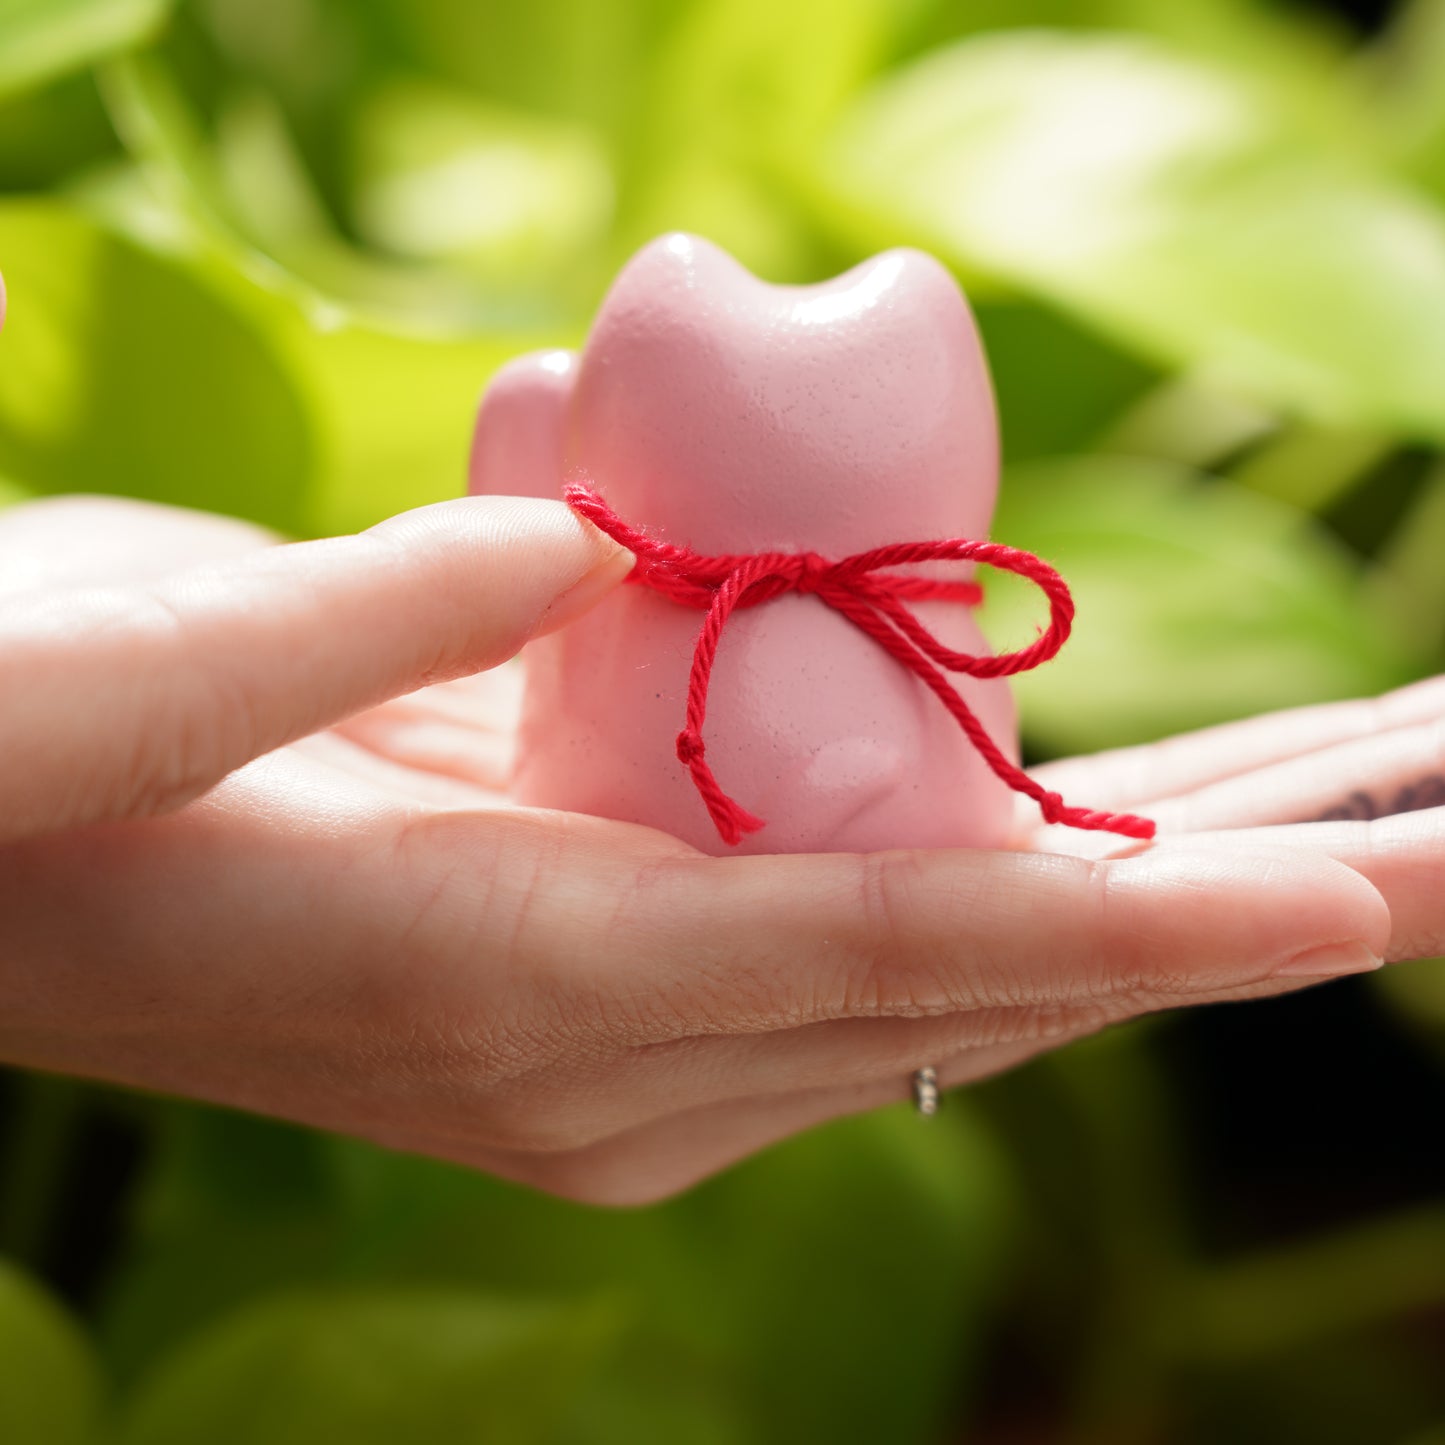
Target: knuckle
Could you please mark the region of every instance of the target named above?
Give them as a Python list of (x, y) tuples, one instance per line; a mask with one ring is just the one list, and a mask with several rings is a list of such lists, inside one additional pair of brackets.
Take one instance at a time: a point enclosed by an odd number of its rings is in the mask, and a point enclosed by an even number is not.
[(1130, 900), (1121, 890), (1117, 874), (1107, 862), (1079, 861), (1080, 874), (1071, 895), (1073, 925), (1066, 936), (1058, 936), (1040, 984), (1031, 997), (1018, 999), (1021, 1004), (1035, 1002), (1086, 1008), (1130, 990), (1136, 980), (1142, 981), (1149, 971), (1143, 954), (1148, 942), (1139, 935)]
[(917, 914), (918, 862), (910, 853), (882, 853), (861, 856), (859, 882), (862, 925), (860, 945), (849, 959), (840, 983), (837, 1011), (846, 1017), (916, 1016), (929, 1011), (930, 1001), (938, 1003), (939, 961), (919, 940), (919, 929), (908, 926)]
[(861, 897), (865, 927), (870, 937), (882, 940), (896, 939), (913, 914), (916, 901), (919, 867), (916, 855), (910, 852), (885, 852), (861, 856)]
[(949, 879), (926, 867), (921, 857), (908, 851), (860, 856), (859, 863), (860, 930), (854, 947), (847, 952), (828, 1012), (843, 1017), (894, 1017), (919, 1018), (979, 1008), (984, 1000), (982, 983), (989, 966), (975, 940), (938, 925), (939, 918), (966, 917), (970, 914), (969, 879), (961, 873)]
[(718, 897), (731, 900), (723, 884), (718, 884), (705, 914), (696, 909), (698, 866), (694, 859), (670, 855), (635, 863), (624, 872), (610, 872), (588, 899), (588, 935), (593, 942), (585, 967), (573, 969), (600, 1029), (619, 1047), (643, 1048), (688, 1037), (737, 1034), (765, 1030), (789, 1007), (789, 981), (796, 961), (766, 941), (755, 951), (739, 946), (738, 913), (727, 911)]
[[(123, 796), (116, 809), (122, 816), (140, 817), (172, 810), (202, 793), (228, 771), (251, 756), (255, 727), (253, 708), (245, 690), (225, 668), (204, 664), (173, 668), (167, 660), (165, 674), (153, 695), (162, 699), (160, 712), (135, 730), (122, 773)], [(137, 593), (150, 616), (140, 619), (147, 629), (182, 644), (188, 624), (160, 588)], [(160, 655), (168, 660), (179, 653), (180, 648), (162, 650)]]

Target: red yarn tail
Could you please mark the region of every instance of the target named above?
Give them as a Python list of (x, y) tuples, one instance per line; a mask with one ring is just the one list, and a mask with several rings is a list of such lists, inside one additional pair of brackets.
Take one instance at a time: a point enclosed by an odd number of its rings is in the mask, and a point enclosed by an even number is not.
[[(1154, 838), (1157, 827), (1152, 821), (1138, 816), (1085, 809), (1067, 805), (1060, 794), (1048, 791), (1004, 755), (972, 709), (911, 637), (891, 626), (892, 614), (848, 593), (829, 594), (823, 599), (923, 681), (951, 714), (993, 773), (1013, 790), (1036, 801), (1046, 822), (1095, 831), (1108, 831), (1143, 840)], [(936, 648), (936, 640), (924, 632), (923, 636)], [(917, 624), (910, 614), (903, 613), (910, 623)], [(958, 667), (959, 671), (972, 672), (972, 668)]]
[(723, 790), (705, 759), (705, 748), (700, 734), (688, 726), (678, 734), (676, 748), (678, 758), (686, 767), (720, 837), (731, 846), (739, 844), (744, 836), (761, 830), (766, 825), (764, 820), (747, 811)]

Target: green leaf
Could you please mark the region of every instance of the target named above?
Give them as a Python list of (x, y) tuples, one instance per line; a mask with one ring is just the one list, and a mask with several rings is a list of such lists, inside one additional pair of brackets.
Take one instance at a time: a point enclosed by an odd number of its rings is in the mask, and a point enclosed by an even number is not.
[[(1364, 596), (1353, 563), (1307, 516), (1224, 481), (1210, 481), (1181, 469), (1121, 458), (1098, 457), (1027, 466), (1007, 476), (993, 536), (1035, 552), (1059, 568), (1072, 589), (1079, 609), (1072, 637), (1056, 659), (1015, 680), (1027, 735), (1050, 754), (1135, 742), (1280, 707), (1377, 692), (1416, 676), (1418, 665)], [(1000, 581), (990, 585), (986, 628), (996, 647), (1012, 646), (1029, 637), (1041, 611), (1032, 590)]]
[(547, 276), (554, 290), (569, 283), (564, 267), (584, 266), (604, 248), (612, 213), (614, 185), (607, 158), (595, 136), (583, 128), (485, 104), (469, 93), (410, 79), (383, 84), (364, 95), (354, 117), (355, 219), (360, 234), (383, 251), (420, 260), (450, 259), (498, 276), (514, 287)]
[(173, 0), (0, 0), (0, 95), (33, 86), (144, 42), (158, 29), (172, 8)]
[(90, 1348), (75, 1324), (45, 1292), (5, 1261), (0, 1259), (0, 1439), (8, 1445), (81, 1445), (94, 1440), (102, 1385)]
[(30, 499), (32, 494), (18, 484), (13, 482), (7, 478), (0, 476), (0, 509), (11, 506)]
[(1372, 103), (1402, 169), (1445, 198), (1445, 0), (1413, 0), (1398, 7), (1389, 30), (1365, 61), (1365, 73), (1374, 81)]
[(1319, 1237), (1296, 1240), (1270, 1250), (1231, 1259), (1215, 1258), (1186, 1272), (1166, 1317), (1160, 1320), (1160, 1339), (1166, 1350), (1198, 1362), (1243, 1361), (1287, 1354), (1332, 1336), (1356, 1337), (1366, 1326), (1397, 1320), (1445, 1302), (1445, 1209), (1433, 1202), (1398, 1213), (1369, 1219)]
[(101, 229), (75, 212), (49, 202), (13, 201), (0, 204), (0, 258), (9, 294), (9, 309), (0, 343), (0, 470), (40, 492), (84, 491), (126, 494), (224, 511), (288, 529), (301, 517), (312, 460), (312, 439), (293, 379), (269, 336), (198, 269), (159, 258)]
[(501, 103), (586, 120), (601, 127), (615, 122), (636, 100), (638, 84), (654, 51), (657, 36), (678, 9), (670, 0), (634, 0), (624, 5), (612, 0), (537, 0), (525, 6), (458, 5), (455, 0), (371, 0), (392, 54), (403, 58), (404, 67), (446, 78), (477, 94), (489, 95)]
[(324, 1142), (317, 1134), (242, 1114), (173, 1101), (157, 1101), (148, 1170), (133, 1197), (128, 1238), (109, 1272), (99, 1312), (99, 1340), (112, 1373), (127, 1383), (175, 1348), (178, 1342), (259, 1298), (285, 1289), (323, 1284), (335, 1276), (337, 1257), (337, 1193)]
[(966, 5), (931, 4), (924, 7), (931, 12), (916, 41), (917, 49), (932, 48), (957, 37), (990, 31), (1046, 28), (1142, 33), (1159, 37), (1193, 53), (1225, 61), (1235, 67), (1255, 69), (1308, 90), (1316, 87), (1321, 63), (1338, 56), (1345, 48), (1349, 32), (1331, 17), (1296, 9), (1282, 13), (1268, 0), (1172, 0), (1163, 6), (1155, 0), (1029, 0), (1025, 9), (1015, 0), (972, 0)]
[(1112, 425), (1092, 438), (1091, 450), (1124, 455), (1143, 456), (1203, 469), (1218, 466), (1272, 437), (1279, 428), (1279, 417), (1269, 409), (1186, 373), (1164, 381), (1116, 418)]
[(459, 1290), (397, 1290), (322, 1291), (267, 1300), (226, 1320), (167, 1360), (139, 1392), (118, 1437), (125, 1445), (313, 1445), (326, 1440), (355, 1445), (492, 1445), (547, 1441), (585, 1383), (615, 1345), (626, 1321), (608, 1301), (561, 1305), (488, 1298)]
[(783, 6), (768, 0), (697, 0), (682, 8), (652, 71), (646, 119), (629, 151), (630, 180), (618, 235), (624, 254), (663, 230), (686, 229), (709, 236), (757, 272), (776, 280), (811, 281), (834, 259), (821, 257), (805, 203), (806, 179), (818, 138), (859, 86), (878, 69), (919, 7), (915, 0), (802, 0)]
[(65, 185), (73, 174), (112, 157), (119, 148), (90, 74), (82, 72), (40, 88), (0, 98), (0, 185), (5, 192), (46, 191)]
[(739, 159), (798, 158), (802, 146), (816, 138), (862, 81), (876, 69), (917, 6), (890, 0), (802, 0), (783, 7), (769, 0), (703, 0), (690, 6), (660, 58), (658, 106), (670, 124), (657, 143), (686, 150), (705, 149)]
[(1425, 654), (1439, 657), (1445, 641), (1445, 571), (1440, 562), (1445, 550), (1445, 464), (1437, 463), (1378, 553), (1379, 570), (1372, 579), (1372, 588), (1382, 607), (1387, 608), (1407, 635), (1417, 639)]
[(465, 491), (468, 450), (478, 398), (492, 372), (517, 353), (569, 340), (555, 335), (430, 340), (358, 325), (322, 332), (293, 312), (278, 323), (277, 333), (301, 378), (317, 445), (316, 475), (298, 525), (307, 534), (330, 534), (366, 527), (399, 511), (457, 495)]
[[(922, 1445), (937, 1439), (949, 1412), (969, 1397), (974, 1341), (992, 1301), (1008, 1237), (1008, 1184), (998, 1152), (964, 1099), (950, 1099), (948, 1111), (927, 1129), (905, 1107), (836, 1123), (768, 1151), (674, 1201), (626, 1213), (582, 1208), (439, 1165), (396, 1157), (342, 1140), (335, 1145), (350, 1192), (353, 1266), (371, 1278), (472, 1282), (483, 1289), (542, 1291), (588, 1288), (619, 1294), (634, 1306), (639, 1330), (580, 1408), (588, 1418), (626, 1422), (612, 1438), (782, 1445), (813, 1439), (836, 1445)], [(578, 1423), (562, 1439), (599, 1445), (609, 1437)]]
[(145, 54), (112, 64), (103, 73), (103, 91), (117, 130), (181, 228), (242, 271), (266, 277), (269, 284), (306, 308), (319, 326), (354, 319), (448, 335), (533, 316), (549, 301), (533, 293), (520, 299), (495, 276), (489, 286), (455, 268), (393, 262), (354, 245), (338, 234), (296, 150), (280, 109), (263, 92), (243, 91), (228, 96), (217, 135), (211, 136), (159, 55)]
[(1000, 417), (1004, 454), (1013, 462), (1040, 456), (1060, 455), (1088, 449), (1122, 412), (1141, 399), (1157, 379), (1157, 372), (1053, 308), (1000, 298), (985, 298), (974, 305), (994, 384)]
[[(465, 487), (468, 449), (478, 398), (492, 372), (518, 353), (577, 341), (575, 333), (553, 330), (433, 336), (363, 324), (303, 293), (272, 268), (236, 270), (221, 253), (175, 227), (175, 215), (159, 207), (135, 171), (116, 172), (86, 192), (86, 204), (148, 251), (155, 246), (180, 249), (186, 262), (151, 262), (179, 279), (201, 279), (204, 311), (221, 303), (278, 372), (270, 399), (278, 414), (268, 440), (297, 443), (261, 476), (266, 489), (257, 496), (226, 493), (212, 467), (197, 465), (183, 451), (162, 460), (175, 481), (164, 493), (142, 478), (113, 489), (259, 518), (289, 532), (306, 535), (357, 530), (405, 509), (461, 494)], [(4, 456), (3, 380), (0, 376), (0, 460)], [(253, 450), (268, 443), (265, 432), (246, 439)], [(65, 343), (81, 352), (84, 338), (74, 335)]]
[(967, 272), (1040, 294), (1164, 365), (1205, 369), (1230, 388), (1339, 424), (1377, 424), (1427, 438), (1445, 439), (1445, 218), (1413, 191), (1350, 164), (1330, 127), (1302, 123), (1257, 82), (1199, 63), (1142, 39), (1040, 33), (987, 36), (935, 54), (893, 77), (854, 108), (832, 141), (825, 163), (833, 203), (868, 240), (902, 235), (943, 252)]
[(725, 1328), (736, 1374), (754, 1411), (753, 1440), (783, 1443), (802, 1440), (930, 1445), (946, 1431), (950, 1416), (967, 1415), (979, 1384), (980, 1340), (1011, 1241), (1006, 1220), (1008, 1190), (1001, 1159), (964, 1099), (953, 1096), (936, 1130), (924, 1129), (908, 1105), (813, 1130), (719, 1181), (706, 1214), (709, 1249), (716, 1257), (709, 1294)]
[(1405, 962), (1383, 971), (1378, 979), (1371, 979), (1373, 987), (1406, 1021), (1411, 1028), (1439, 1047), (1445, 1048), (1445, 957)]

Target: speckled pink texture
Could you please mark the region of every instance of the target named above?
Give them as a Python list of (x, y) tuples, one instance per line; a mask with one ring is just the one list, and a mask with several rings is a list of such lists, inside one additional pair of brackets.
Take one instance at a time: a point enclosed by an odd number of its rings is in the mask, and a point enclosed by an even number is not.
[[(621, 516), (655, 534), (709, 553), (807, 549), (836, 557), (891, 542), (987, 535), (997, 489), (998, 443), (991, 384), (972, 317), (952, 277), (926, 254), (892, 250), (827, 283), (802, 287), (766, 285), (708, 242), (676, 234), (650, 244), (618, 276), (581, 355), (555, 351), (513, 361), (494, 381), (480, 407), (469, 482), (472, 493), (558, 496), (565, 475), (585, 472)], [(732, 850), (720, 841), (675, 750), (700, 614), (628, 585), (562, 632), (532, 644), (515, 790), (520, 801), (649, 824), (713, 853), (866, 850), (919, 846), (997, 846), (1005, 840), (1015, 796), (988, 771), (946, 712), (919, 681), (814, 597), (791, 596), (736, 614), (722, 639), (704, 736), (719, 784), (769, 825)], [(961, 680), (957, 687), (1007, 753), (1017, 753), (1013, 705), (1006, 682)], [(970, 614), (953, 603), (916, 603), (918, 615), (949, 647), (988, 651)]]

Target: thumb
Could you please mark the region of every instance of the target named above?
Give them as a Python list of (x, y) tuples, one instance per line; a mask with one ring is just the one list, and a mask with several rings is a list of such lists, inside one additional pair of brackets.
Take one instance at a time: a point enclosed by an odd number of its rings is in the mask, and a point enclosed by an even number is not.
[(30, 594), (8, 605), (0, 626), (0, 696), (23, 701), (0, 715), (0, 841), (76, 824), (148, 814), (181, 805), (253, 757), (417, 687), (490, 668), (512, 656), (527, 640), (583, 612), (627, 575), (633, 558), (559, 502), (497, 497), (460, 499), (409, 512), (357, 536), (279, 546), (176, 575), (144, 587)]

